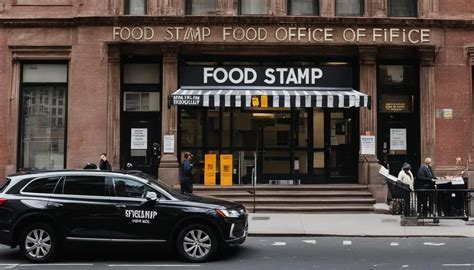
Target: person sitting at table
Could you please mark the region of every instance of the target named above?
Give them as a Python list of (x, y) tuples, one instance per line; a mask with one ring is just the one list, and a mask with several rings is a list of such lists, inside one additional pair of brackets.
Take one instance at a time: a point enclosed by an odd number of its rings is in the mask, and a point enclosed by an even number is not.
[[(414, 191), (414, 177), (411, 171), (411, 165), (405, 162), (402, 166), (402, 168), (398, 175), (398, 180), (409, 187), (410, 191)], [(404, 206), (404, 215), (407, 216), (411, 213), (410, 212), (411, 192), (404, 192), (403, 194)]]
[[(432, 169), (431, 166), (432, 161), (431, 158), (427, 157), (424, 162), (420, 167), (415, 182), (415, 189), (434, 189), (434, 182), (436, 178)], [(422, 214), (423, 217), (426, 217), (428, 213), (428, 209), (432, 209), (433, 202), (432, 197), (429, 192), (425, 192), (417, 192), (418, 202), (417, 208), (417, 212)]]

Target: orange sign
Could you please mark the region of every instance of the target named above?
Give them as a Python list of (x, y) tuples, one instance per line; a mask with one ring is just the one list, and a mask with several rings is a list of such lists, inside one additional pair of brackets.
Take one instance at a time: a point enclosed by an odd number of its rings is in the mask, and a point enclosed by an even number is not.
[(220, 180), (221, 186), (231, 186), (232, 184), (232, 161), (233, 156), (230, 154), (223, 154), (225, 155), (220, 155)]
[(267, 108), (268, 106), (268, 96), (252, 96), (251, 103), (252, 107), (256, 107)]
[(204, 177), (204, 181), (206, 186), (215, 186), (216, 184), (216, 154), (206, 154), (205, 157), (205, 162), (204, 167), (205, 165)]

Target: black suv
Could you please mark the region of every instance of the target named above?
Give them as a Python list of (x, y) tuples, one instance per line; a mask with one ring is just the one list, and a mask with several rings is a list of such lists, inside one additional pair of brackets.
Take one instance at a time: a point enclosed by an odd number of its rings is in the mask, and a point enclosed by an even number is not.
[(106, 172), (94, 170), (73, 171), (72, 170), (20, 174), (7, 177), (6, 182), (0, 190), (0, 243), (13, 247), (18, 245), (26, 258), (34, 262), (45, 262), (52, 259), (66, 241), (114, 242), (137, 243), (165, 243), (175, 248), (181, 258), (193, 262), (200, 262), (210, 260), (221, 247), (239, 245), (245, 241), (247, 233), (247, 211), (242, 205), (215, 199), (181, 194), (150, 176), (140, 172)]

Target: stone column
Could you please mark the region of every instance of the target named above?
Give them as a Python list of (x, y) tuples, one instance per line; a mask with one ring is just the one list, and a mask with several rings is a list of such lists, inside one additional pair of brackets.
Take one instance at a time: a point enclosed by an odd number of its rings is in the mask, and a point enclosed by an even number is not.
[(418, 17), (423, 18), (434, 18), (438, 17), (439, 9), (439, 0), (419, 0), (418, 3)]
[(8, 132), (6, 132), (6, 150), (7, 163), (5, 167), (5, 175), (13, 174), (13, 173), (17, 172), (17, 159), (19, 136), (19, 119), (20, 97), (21, 69), (21, 64), (19, 60), (14, 55), (12, 60), (11, 79), (9, 97), (9, 103), (7, 119), (8, 124), (6, 124)]
[(224, 16), (229, 16), (236, 15), (237, 13), (237, 9), (234, 5), (234, 1), (224, 0), (217, 0), (217, 15)]
[(120, 47), (113, 45), (108, 45), (108, 52), (107, 85), (107, 117), (106, 152), (113, 168), (116, 169), (120, 167), (120, 95)]
[(419, 48), (420, 66), (420, 99), (421, 111), (420, 119), (421, 127), (420, 125), (421, 133), (421, 163), (425, 157), (434, 157), (435, 151), (435, 98), (435, 76), (434, 63), (436, 54), (436, 50), (434, 46), (429, 47), (423, 47)]
[[(468, 47), (467, 49), (468, 57), (469, 71), (471, 75), (470, 86), (471, 92), (470, 90), (471, 112), (471, 122), (470, 126), (471, 134), (471, 144), (470, 149), (471, 149), (469, 158), (468, 171), (468, 178), (471, 179), (468, 184), (468, 188), (474, 189), (474, 47)], [(471, 216), (474, 216), (474, 200), (473, 199), (471, 210), (473, 213)]]
[(389, 0), (368, 0), (367, 2), (369, 3), (370, 11), (370, 16), (375, 17), (387, 17), (388, 12), (387, 1)]
[(269, 14), (275, 16), (285, 16), (287, 13), (287, 1), (285, 0), (271, 0), (273, 1), (269, 1)]
[[(377, 141), (377, 87), (376, 68), (377, 46), (360, 46), (359, 49), (360, 71), (360, 91), (370, 96), (371, 98), (371, 108), (360, 108), (360, 133), (375, 136)], [(361, 155), (359, 159), (359, 183), (367, 185), (378, 203), (382, 203), (386, 201), (387, 194), (387, 190), (384, 179), (378, 173), (379, 168), (380, 166), (376, 155)]]
[(168, 95), (177, 90), (178, 82), (178, 52), (171, 49), (168, 49), (163, 52), (163, 64), (162, 71), (163, 75), (162, 104), (162, 139), (161, 143), (162, 147), (162, 151), (164, 151), (164, 135), (174, 135), (174, 153), (162, 153), (161, 163), (159, 170), (159, 178), (167, 183), (172, 185), (179, 184), (179, 167), (177, 155), (177, 124), (178, 120), (177, 115), (177, 110), (176, 106), (168, 107)]
[(157, 11), (158, 15), (173, 16), (180, 16), (185, 15), (185, 0), (158, 0), (158, 6)]
[(335, 15), (335, 1), (333, 0), (319, 0), (320, 14), (321, 17), (334, 17)]

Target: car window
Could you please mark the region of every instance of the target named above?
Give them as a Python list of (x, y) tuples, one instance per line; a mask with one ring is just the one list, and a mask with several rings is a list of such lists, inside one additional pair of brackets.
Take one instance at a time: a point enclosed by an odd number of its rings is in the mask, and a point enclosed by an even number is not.
[(8, 178), (6, 178), (4, 182), (2, 182), (4, 183), (0, 185), (0, 193), (4, 191), (9, 184), (11, 180)]
[(67, 176), (64, 183), (63, 194), (72, 195), (100, 196), (106, 196), (106, 191), (105, 177), (95, 176)]
[(145, 193), (149, 190), (148, 186), (142, 183), (128, 179), (120, 178), (113, 178), (113, 184), (116, 198), (117, 197), (122, 197), (139, 198), (143, 198), (145, 197)]
[(53, 193), (54, 190), (57, 184), (61, 177), (57, 176), (58, 177), (50, 177), (46, 178), (36, 179), (29, 183), (22, 191), (23, 192), (32, 193), (49, 194)]

